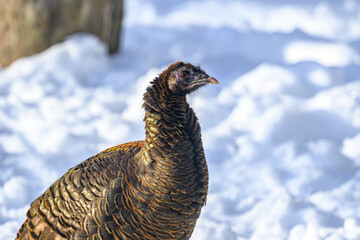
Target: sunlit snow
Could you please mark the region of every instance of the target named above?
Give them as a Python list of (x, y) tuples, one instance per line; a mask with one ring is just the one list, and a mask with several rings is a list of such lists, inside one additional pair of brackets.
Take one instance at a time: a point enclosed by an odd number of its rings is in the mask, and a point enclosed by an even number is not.
[(199, 118), (210, 174), (210, 185), (208, 198), (191, 240), (333, 240), (360, 240), (360, 13), (360, 3), (355, 0), (291, 1), (243, 0), (179, 1), (157, 0), (127, 0), (120, 53), (113, 56), (107, 56), (106, 46), (92, 35), (77, 34), (35, 56), (20, 59), (8, 67), (0, 69), (0, 240), (14, 239), (16, 232), (23, 222), (30, 203), (70, 168), (103, 149), (121, 143), (144, 138), (142, 95), (150, 81), (170, 64), (179, 60), (187, 61), (200, 66), (220, 82), (220, 86), (208, 86), (189, 96), (188, 100)]

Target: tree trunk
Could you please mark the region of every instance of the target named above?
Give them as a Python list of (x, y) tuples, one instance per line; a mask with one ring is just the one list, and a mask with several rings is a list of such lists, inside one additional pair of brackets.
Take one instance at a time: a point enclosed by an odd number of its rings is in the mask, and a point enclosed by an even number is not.
[(109, 53), (113, 53), (118, 50), (123, 11), (123, 0), (0, 0), (0, 65), (6, 66), (18, 58), (34, 54), (44, 50), (53, 44), (60, 42), (68, 35), (78, 32), (87, 32), (96, 35), (109, 45)]

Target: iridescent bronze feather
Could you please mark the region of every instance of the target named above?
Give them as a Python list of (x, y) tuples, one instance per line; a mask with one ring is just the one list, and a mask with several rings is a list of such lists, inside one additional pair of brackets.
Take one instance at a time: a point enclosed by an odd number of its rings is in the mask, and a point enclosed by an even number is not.
[(171, 66), (158, 77), (154, 79), (144, 94), (144, 99), (146, 139), (142, 141), (127, 143), (110, 148), (88, 159), (70, 170), (47, 189), (44, 194), (35, 200), (27, 213), (27, 219), (18, 232), (16, 239), (72, 239), (76, 240), (99, 239), (189, 239), (192, 233), (201, 210), (206, 201), (208, 186), (208, 171), (201, 139), (200, 127), (196, 117), (186, 100), (186, 94), (191, 92), (208, 83), (218, 83), (214, 78), (210, 77), (199, 68), (181, 62), (177, 62)]

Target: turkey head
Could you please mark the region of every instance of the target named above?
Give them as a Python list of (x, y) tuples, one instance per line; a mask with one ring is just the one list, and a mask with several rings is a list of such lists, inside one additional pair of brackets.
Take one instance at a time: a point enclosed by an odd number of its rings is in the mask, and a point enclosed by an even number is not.
[(186, 64), (182, 62), (177, 62), (169, 67), (167, 72), (171, 72), (167, 79), (168, 87), (174, 94), (185, 95), (194, 91), (203, 86), (207, 84), (220, 84), (215, 78), (211, 77), (198, 67), (193, 66), (193, 65), (188, 63)]

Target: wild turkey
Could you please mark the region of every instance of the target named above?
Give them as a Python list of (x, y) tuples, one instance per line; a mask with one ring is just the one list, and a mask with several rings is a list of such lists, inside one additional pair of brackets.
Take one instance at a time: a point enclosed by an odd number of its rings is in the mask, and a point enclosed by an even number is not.
[(171, 65), (162, 73), (151, 82), (144, 95), (144, 99), (146, 139), (142, 141), (132, 142), (116, 146), (99, 153), (71, 169), (49, 187), (44, 194), (35, 200), (27, 213), (27, 218), (17, 234), (17, 239), (169, 239), (189, 239), (192, 233), (201, 210), (206, 201), (208, 186), (208, 171), (201, 139), (200, 127), (196, 117), (186, 100), (186, 94), (190, 93), (207, 84), (218, 84), (217, 80), (209, 76), (199, 68), (188, 63), (178, 62)]

